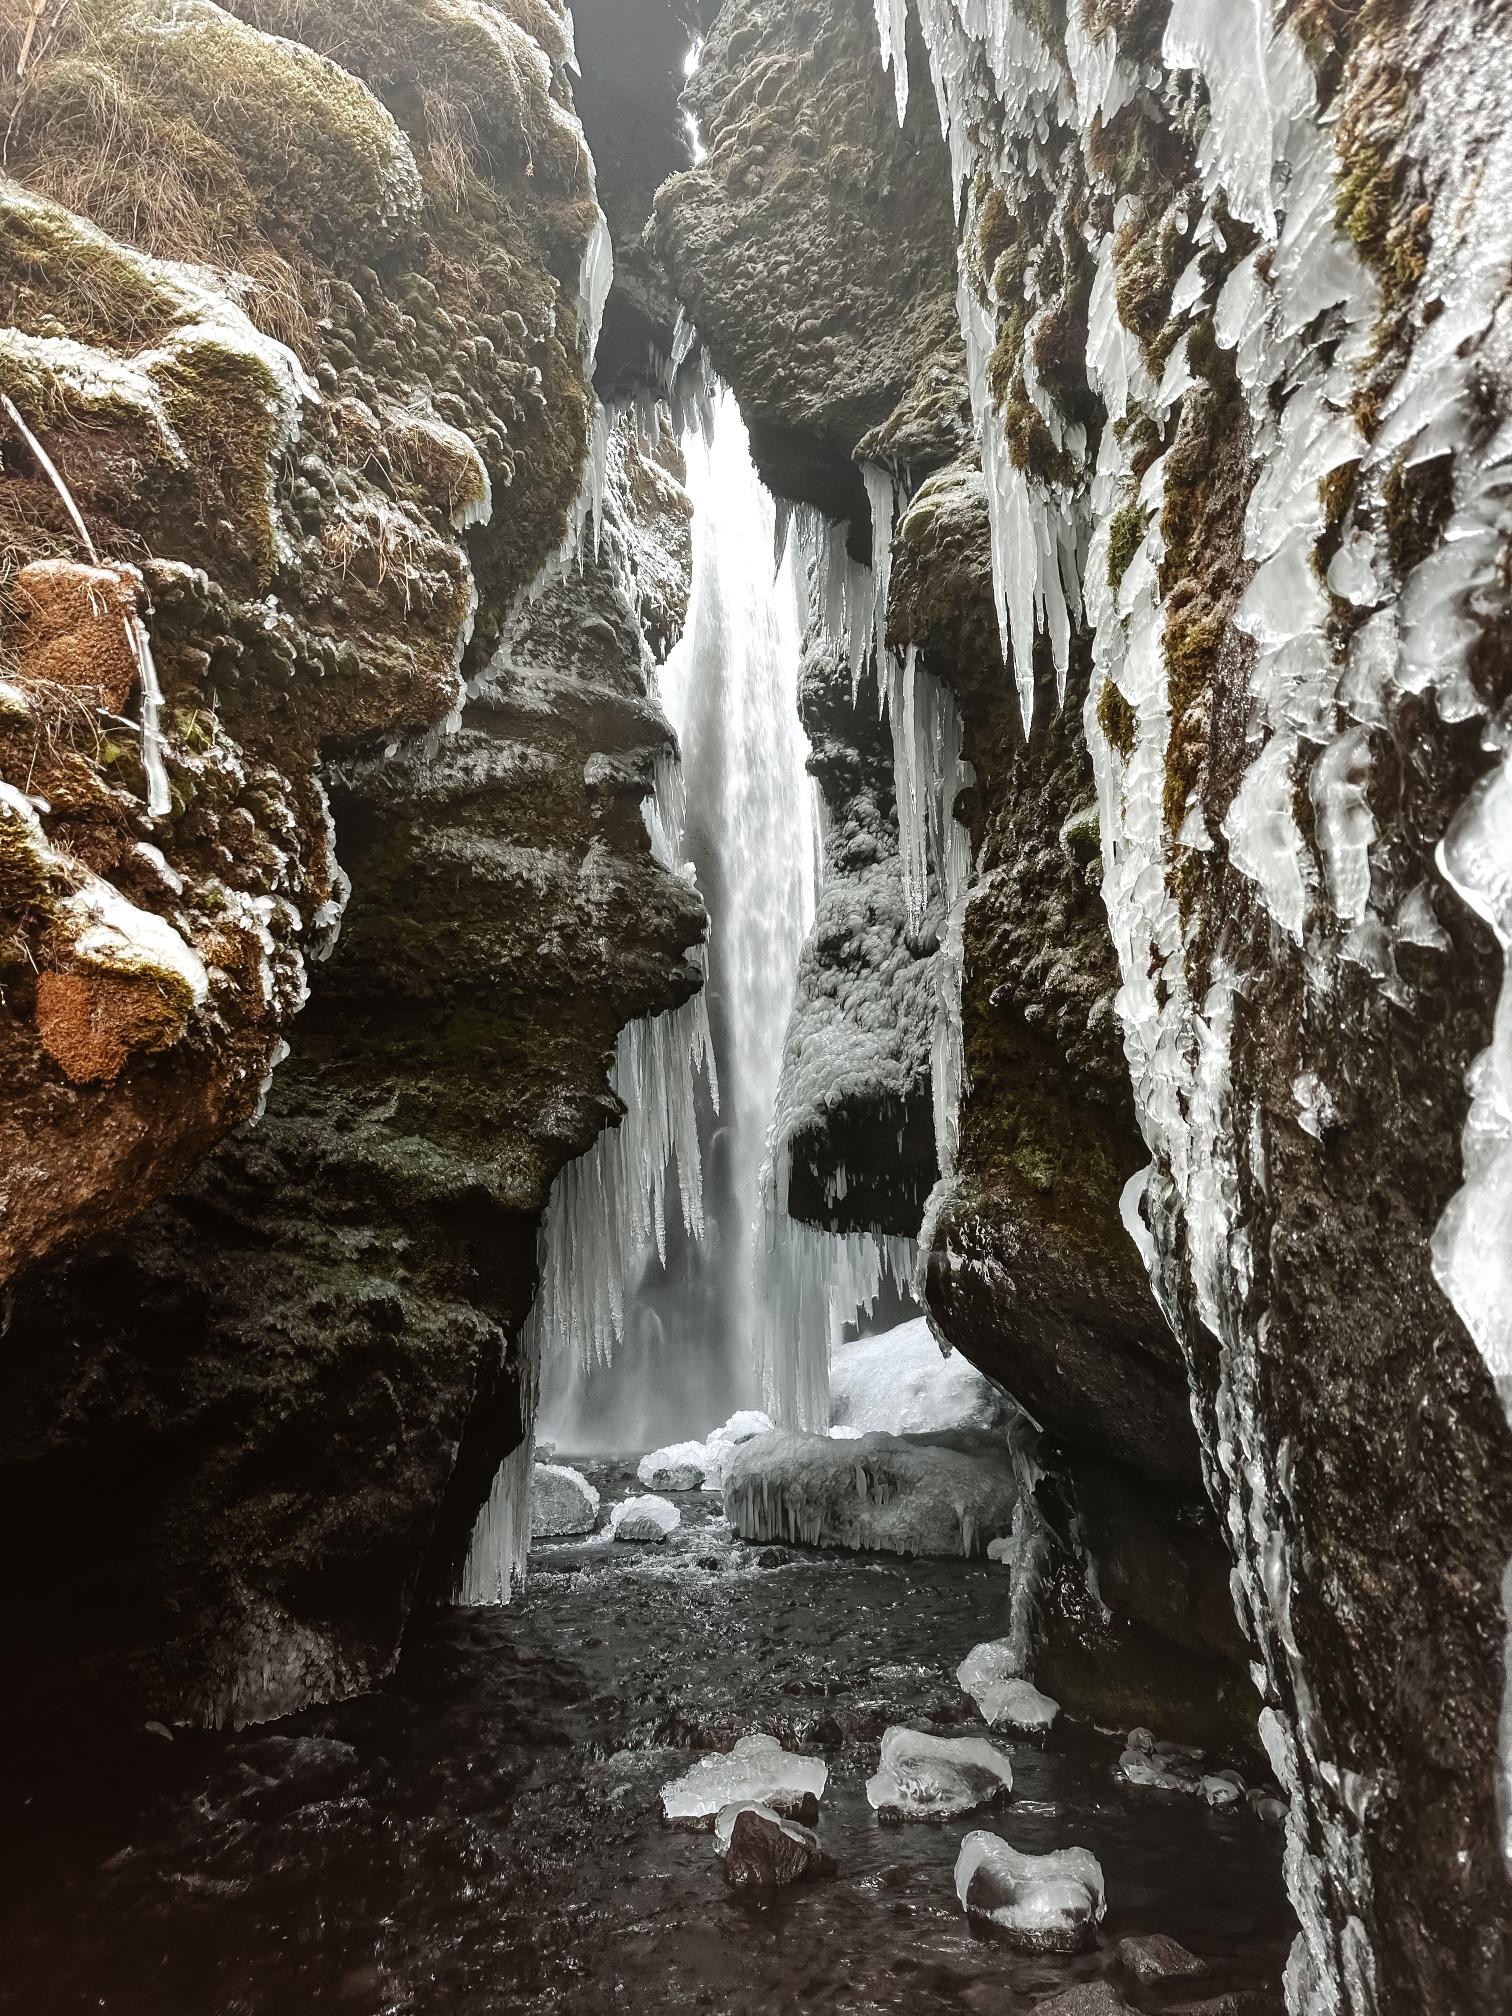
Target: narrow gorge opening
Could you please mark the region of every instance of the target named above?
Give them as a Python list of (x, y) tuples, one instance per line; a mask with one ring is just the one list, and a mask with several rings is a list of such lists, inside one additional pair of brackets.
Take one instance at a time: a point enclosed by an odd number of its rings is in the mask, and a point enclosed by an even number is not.
[(1512, 770), (1512, 354), (1512, 23), (1488, 0), (106, 0), (0, 5), (0, 1517), (8, 1542), (0, 2010), (128, 2016), (604, 2016), (616, 2009), (982, 2016), (1512, 2016)]

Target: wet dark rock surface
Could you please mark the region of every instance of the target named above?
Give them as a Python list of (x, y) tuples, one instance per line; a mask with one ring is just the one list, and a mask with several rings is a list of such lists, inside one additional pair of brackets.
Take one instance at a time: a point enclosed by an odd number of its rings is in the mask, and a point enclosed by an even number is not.
[[(144, 1734), (104, 1755), (43, 1753), (16, 1730), (1, 1785), (0, 2010), (27, 2016), (295, 2016), (329, 2008), (375, 2016), (707, 2010), (737, 2016), (794, 2007), (840, 2012), (1014, 2011), (1105, 1980), (1136, 2007), (1161, 2006), (1117, 1967), (1118, 1941), (1160, 1931), (1209, 1961), (1208, 1998), (1273, 1986), (1292, 1930), (1280, 1882), (1280, 1841), (1250, 1816), (1135, 1791), (1115, 1779), (1116, 1740), (1064, 1725), (1046, 1748), (1014, 1744), (1015, 1795), (995, 1825), (1033, 1853), (1081, 1842), (1103, 1863), (1110, 1907), (1098, 1946), (1074, 1960), (1027, 1960), (970, 1930), (953, 1894), (952, 1867), (967, 1824), (879, 1828), (863, 1794), (883, 1730), (895, 1720), (961, 1734), (978, 1726), (952, 1674), (970, 1645), (1000, 1626), (1008, 1583), (998, 1567), (792, 1552), (776, 1569), (731, 1540), (711, 1494), (682, 1497), (683, 1525), (664, 1550), (617, 1549), (601, 1538), (541, 1546), (526, 1598), (508, 1613), (447, 1612), (414, 1640), (396, 1681), (381, 1694), (233, 1738)], [(765, 1896), (727, 1887), (709, 1837), (663, 1826), (658, 1790), (697, 1756), (757, 1728), (825, 1759), (831, 1774), (817, 1832), (839, 1875)], [(629, 1471), (588, 1467), (609, 1503), (634, 1489)]]

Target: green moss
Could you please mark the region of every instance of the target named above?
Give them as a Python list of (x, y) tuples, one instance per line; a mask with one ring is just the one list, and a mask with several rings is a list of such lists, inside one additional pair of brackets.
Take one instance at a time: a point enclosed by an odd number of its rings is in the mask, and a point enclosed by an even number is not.
[(261, 238), (342, 258), (382, 251), (419, 213), (421, 191), (413, 156), (392, 117), (356, 77), (293, 41), (270, 38), (212, 4), (172, 5), (169, 0), (77, 0), (60, 22), (60, 38), (15, 108), (11, 158), (53, 195), (145, 249), (224, 256)]
[(1133, 708), (1113, 681), (1109, 679), (1105, 683), (1098, 700), (1096, 712), (1098, 722), (1106, 739), (1126, 760), (1132, 755), (1136, 743), (1137, 723)]
[(1426, 268), (1432, 212), (1430, 204), (1409, 205), (1404, 195), (1405, 170), (1378, 145), (1365, 141), (1346, 152), (1336, 205), (1337, 221), (1379, 280), (1389, 307), (1414, 291)]
[(45, 914), (51, 904), (51, 883), (47, 850), (32, 822), (10, 804), (0, 799), (0, 911), (15, 916), (39, 916)]
[(1114, 240), (1115, 290), (1120, 319), (1138, 339), (1152, 370), (1158, 375), (1183, 329), (1171, 320), (1170, 305), (1174, 287), (1186, 258), (1186, 245), (1175, 224), (1175, 206), (1161, 213), (1128, 219)]
[(1146, 535), (1149, 523), (1149, 514), (1145, 506), (1136, 501), (1119, 508), (1110, 522), (1107, 570), (1108, 586), (1116, 594)]
[(1015, 1150), (1010, 1159), (1013, 1167), (1028, 1186), (1039, 1194), (1048, 1195), (1055, 1189), (1056, 1162), (1042, 1149), (1026, 1145)]

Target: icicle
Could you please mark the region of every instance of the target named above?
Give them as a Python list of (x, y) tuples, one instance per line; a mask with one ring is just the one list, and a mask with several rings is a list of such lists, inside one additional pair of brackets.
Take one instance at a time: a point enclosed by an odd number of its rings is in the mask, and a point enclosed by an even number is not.
[(909, 92), (909, 79), (907, 57), (907, 0), (873, 0), (884, 69), (891, 69), (894, 76), (898, 121), (901, 128), (906, 118)]
[(587, 377), (591, 378), (595, 369), (604, 313), (614, 277), (613, 243), (607, 220), (601, 208), (597, 212), (584, 254), (580, 278), (577, 311), (578, 339)]

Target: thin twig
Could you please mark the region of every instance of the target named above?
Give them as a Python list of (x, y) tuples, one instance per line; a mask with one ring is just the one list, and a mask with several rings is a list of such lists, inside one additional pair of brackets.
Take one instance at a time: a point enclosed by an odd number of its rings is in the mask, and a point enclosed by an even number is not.
[(0, 392), (0, 406), (20, 435), (60, 498), (93, 564), (100, 565), (98, 551), (75, 501), (63, 478), (49, 455), (23, 418), (9, 395)]

